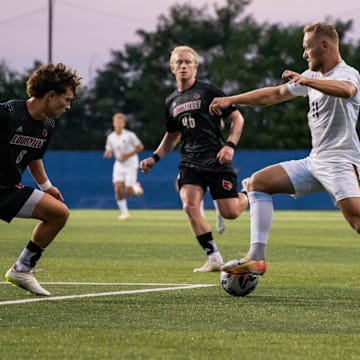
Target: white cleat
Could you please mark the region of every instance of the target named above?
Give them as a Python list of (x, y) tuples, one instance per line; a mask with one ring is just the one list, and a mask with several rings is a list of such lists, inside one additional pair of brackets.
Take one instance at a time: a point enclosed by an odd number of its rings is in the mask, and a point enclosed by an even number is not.
[(207, 261), (202, 267), (194, 269), (194, 272), (220, 272), (223, 265), (223, 263), (220, 263), (216, 261), (211, 260), (207, 260)]
[(140, 183), (141, 182), (136, 182), (133, 188), (134, 190), (135, 195), (140, 196), (142, 196), (144, 193), (144, 191)]
[(120, 215), (118, 217), (119, 220), (126, 220), (130, 218), (130, 214), (128, 213)]
[(13, 267), (6, 272), (5, 277), (6, 281), (12, 283), (12, 284), (21, 288), (31, 293), (36, 295), (49, 296), (50, 292), (43, 288), (41, 286), (37, 280), (34, 275), (34, 269), (27, 272), (18, 271)]

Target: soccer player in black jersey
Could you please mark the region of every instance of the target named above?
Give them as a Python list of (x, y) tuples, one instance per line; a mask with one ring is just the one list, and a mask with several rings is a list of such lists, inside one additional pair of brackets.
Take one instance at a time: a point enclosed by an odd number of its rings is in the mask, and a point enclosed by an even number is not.
[(209, 258), (202, 267), (194, 269), (195, 272), (201, 272), (220, 271), (224, 261), (213, 238), (210, 225), (201, 214), (200, 203), (207, 188), (218, 205), (221, 215), (227, 219), (236, 219), (248, 205), (247, 195), (237, 192), (237, 178), (233, 169), (232, 164), (235, 148), (241, 136), (244, 120), (240, 112), (233, 106), (223, 110), (223, 117), (231, 121), (230, 132), (225, 142), (221, 130), (221, 116), (209, 114), (209, 106), (213, 98), (225, 95), (222, 91), (212, 84), (195, 79), (200, 58), (195, 50), (187, 46), (178, 46), (172, 51), (170, 59), (170, 68), (176, 79), (177, 89), (166, 100), (167, 116), (166, 131), (162, 140), (152, 156), (141, 161), (140, 167), (143, 172), (148, 172), (154, 164), (171, 151), (180, 143), (181, 158), (179, 166), (178, 183), (181, 200), (192, 229), (199, 243)]
[[(39, 284), (34, 275), (34, 268), (43, 251), (52, 241), (65, 224), (69, 215), (69, 211), (63, 201), (62, 193), (52, 185), (45, 170), (42, 159), (47, 148), (55, 127), (55, 120), (70, 108), (70, 102), (79, 92), (81, 78), (77, 77), (77, 72), (60, 63), (44, 65), (40, 67), (31, 74), (26, 84), (26, 89), (29, 96), (28, 100), (10, 100), (0, 104), (0, 218), (9, 223), (14, 217), (21, 218), (31, 218), (40, 220), (33, 230), (30, 241), (23, 250), (14, 265), (6, 272), (5, 280), (34, 294), (47, 296), (51, 294)], [(22, 175), (27, 167), (42, 191), (21, 184)]]

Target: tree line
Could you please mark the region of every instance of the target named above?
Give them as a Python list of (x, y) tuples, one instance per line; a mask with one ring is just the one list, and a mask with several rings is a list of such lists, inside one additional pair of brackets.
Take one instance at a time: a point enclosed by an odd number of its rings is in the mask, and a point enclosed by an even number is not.
[[(116, 112), (124, 112), (128, 118), (128, 127), (137, 133), (147, 149), (154, 149), (158, 144), (165, 130), (165, 98), (175, 89), (175, 81), (169, 69), (169, 59), (171, 50), (177, 45), (189, 45), (197, 50), (201, 58), (198, 74), (198, 78), (210, 81), (222, 88), (226, 94), (231, 95), (260, 87), (278, 85), (281, 81), (281, 73), (287, 68), (301, 73), (307, 66), (302, 57), (303, 24), (288, 25), (261, 23), (256, 22), (253, 17), (244, 15), (245, 8), (250, 4), (250, 0), (228, 0), (224, 7), (214, 6), (211, 12), (207, 6), (197, 7), (188, 4), (171, 6), (167, 15), (159, 16), (155, 31), (147, 32), (141, 29), (137, 31), (138, 41), (132, 44), (126, 44), (124, 49), (112, 51), (110, 60), (102, 69), (98, 69), (93, 83), (83, 88), (79, 97), (72, 105), (72, 110), (58, 120), (56, 133), (51, 144), (51, 149), (82, 150), (96, 150), (103, 149), (106, 136), (111, 129), (111, 117)], [(240, 107), (245, 119), (245, 127), (238, 149), (310, 149), (310, 136), (307, 125), (306, 113), (308, 108), (307, 99), (300, 98), (294, 101), (266, 108)], [(30, 73), (42, 63), (35, 59), (33, 66), (24, 73), (19, 73), (9, 68), (4, 62), (0, 62), (0, 102), (13, 98), (26, 98), (25, 83)], [(346, 35), (352, 28), (352, 20), (345, 22), (338, 20), (332, 21), (339, 32), (342, 56), (347, 63), (355, 67), (360, 63), (360, 42), (345, 41)]]

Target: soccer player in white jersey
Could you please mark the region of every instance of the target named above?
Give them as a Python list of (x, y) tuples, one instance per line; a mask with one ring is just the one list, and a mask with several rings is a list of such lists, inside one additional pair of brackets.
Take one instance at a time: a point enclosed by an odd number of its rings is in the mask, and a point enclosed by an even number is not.
[(298, 96), (309, 96), (308, 122), (312, 139), (312, 149), (309, 156), (300, 160), (288, 161), (267, 167), (253, 174), (248, 181), (247, 187), (250, 205), (251, 223), (251, 235), (249, 251), (244, 258), (232, 260), (223, 266), (223, 270), (230, 273), (252, 273), (262, 275), (266, 270), (265, 254), (272, 221), (273, 210), (272, 195), (278, 193), (287, 193), (296, 198), (314, 192), (327, 191), (347, 221), (356, 232), (360, 234), (360, 197), (359, 182), (360, 160), (360, 144), (356, 129), (360, 103), (360, 77), (358, 71), (344, 62), (340, 55), (338, 34), (334, 26), (328, 23), (318, 23), (304, 27), (303, 48), (303, 58), (308, 62), (308, 69), (301, 74), (286, 69), (281, 76), (289, 81), (276, 87), (267, 87), (228, 97), (215, 98), (209, 108), (210, 113), (222, 114), (220, 110), (234, 104), (257, 106), (267, 106), (293, 99)]
[(112, 180), (114, 185), (114, 189), (116, 201), (121, 213), (118, 218), (121, 220), (125, 220), (130, 217), (127, 205), (126, 197), (136, 195), (140, 196), (143, 194), (143, 190), (139, 182), (137, 182), (137, 178), (139, 163), (138, 153), (142, 151), (144, 147), (137, 135), (132, 131), (125, 129), (126, 123), (126, 116), (120, 112), (113, 115), (113, 125), (114, 131), (107, 136), (104, 155), (105, 158), (110, 158), (114, 156), (115, 160), (113, 168)]

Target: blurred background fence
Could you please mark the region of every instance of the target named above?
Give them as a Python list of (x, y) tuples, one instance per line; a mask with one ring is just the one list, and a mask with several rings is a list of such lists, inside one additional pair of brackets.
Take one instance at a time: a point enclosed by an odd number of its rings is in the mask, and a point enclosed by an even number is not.
[[(70, 208), (77, 208), (116, 209), (116, 204), (114, 198), (112, 179), (112, 173), (113, 159), (104, 159), (101, 151), (48, 151), (45, 156), (44, 161), (50, 179), (63, 193), (65, 201)], [(177, 172), (180, 153), (174, 151), (157, 163), (150, 173), (146, 174), (139, 172), (139, 179), (145, 191), (143, 196), (128, 198), (129, 208), (150, 209), (181, 209), (181, 202), (174, 186)], [(238, 177), (238, 182), (247, 177), (262, 167), (286, 160), (302, 158), (308, 154), (306, 150), (276, 151), (252, 151), (236, 151), (234, 163)], [(318, 193), (296, 200), (287, 195), (274, 195), (274, 209), (335, 209), (327, 193)], [(26, 171), (23, 180), (23, 184), (35, 185), (31, 177)], [(205, 198), (205, 208), (212, 208), (211, 200), (208, 193)], [(140, 159), (150, 156), (151, 152), (145, 151), (140, 154)]]

